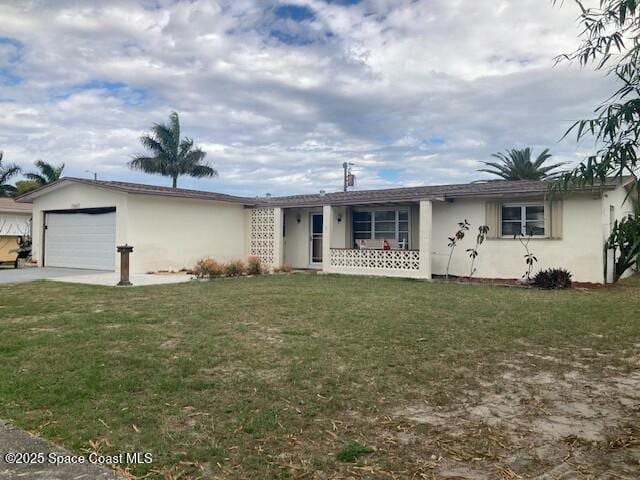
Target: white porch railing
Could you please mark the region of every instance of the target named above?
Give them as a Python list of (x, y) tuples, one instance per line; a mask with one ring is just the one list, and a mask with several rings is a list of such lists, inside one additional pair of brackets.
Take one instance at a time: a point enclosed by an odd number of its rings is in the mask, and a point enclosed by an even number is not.
[(417, 250), (384, 250), (362, 249), (338, 249), (332, 248), (330, 251), (330, 265), (332, 269), (365, 269), (381, 271), (396, 271), (400, 270), (409, 271), (418, 271), (420, 267), (420, 252)]

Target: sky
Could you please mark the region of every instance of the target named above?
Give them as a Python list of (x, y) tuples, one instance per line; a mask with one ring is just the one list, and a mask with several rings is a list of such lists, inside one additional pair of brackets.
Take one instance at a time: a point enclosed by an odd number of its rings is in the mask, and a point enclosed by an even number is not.
[(555, 64), (554, 57), (577, 48), (579, 27), (574, 2), (554, 6), (552, 0), (305, 0), (80, 1), (0, 0), (0, 147), (6, 160), (29, 170), (37, 159), (66, 164), (65, 175), (101, 179), (170, 185), (170, 179), (132, 171), (126, 165), (133, 155), (145, 153), (138, 139), (155, 123), (166, 122), (170, 111), (179, 112), (183, 133), (203, 148), (220, 177), (212, 179), (181, 178), (178, 186), (243, 195), (307, 193), (342, 189), (342, 162), (353, 162), (357, 189), (459, 183), (488, 178), (476, 170), (496, 152), (530, 146), (537, 153), (548, 147), (556, 161), (576, 163), (594, 150), (594, 144), (561, 137), (574, 120), (587, 117), (613, 90), (611, 77), (567, 63)]

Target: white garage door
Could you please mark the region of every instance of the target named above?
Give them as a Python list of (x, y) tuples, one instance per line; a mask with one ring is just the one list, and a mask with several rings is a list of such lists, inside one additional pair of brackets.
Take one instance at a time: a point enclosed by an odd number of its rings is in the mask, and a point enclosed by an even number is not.
[(105, 270), (111, 271), (115, 269), (116, 242), (115, 237), (115, 210), (105, 213), (46, 213), (44, 261), (45, 266)]

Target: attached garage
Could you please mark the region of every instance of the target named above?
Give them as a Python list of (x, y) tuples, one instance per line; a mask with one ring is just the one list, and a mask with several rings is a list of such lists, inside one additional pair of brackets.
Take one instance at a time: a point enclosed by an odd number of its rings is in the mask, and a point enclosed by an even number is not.
[(220, 262), (246, 258), (247, 252), (246, 234), (247, 224), (246, 207), (254, 205), (256, 200), (216, 193), (112, 181), (105, 181), (71, 178), (64, 178), (21, 196), (18, 201), (33, 204), (33, 243), (32, 256), (39, 266), (118, 271), (120, 262), (117, 246), (128, 245), (134, 248), (131, 258), (130, 273), (141, 274), (162, 270), (176, 270), (193, 267), (200, 258), (212, 256)]
[(115, 207), (104, 208), (44, 211), (44, 266), (102, 270), (115, 271), (116, 251), (116, 211)]

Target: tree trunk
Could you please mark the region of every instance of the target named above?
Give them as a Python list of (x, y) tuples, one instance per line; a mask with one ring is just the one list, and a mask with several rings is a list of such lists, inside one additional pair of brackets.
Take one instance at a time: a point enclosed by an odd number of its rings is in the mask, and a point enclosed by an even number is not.
[(171, 177), (173, 178), (173, 188), (177, 188), (177, 179), (178, 177), (176, 176)]

